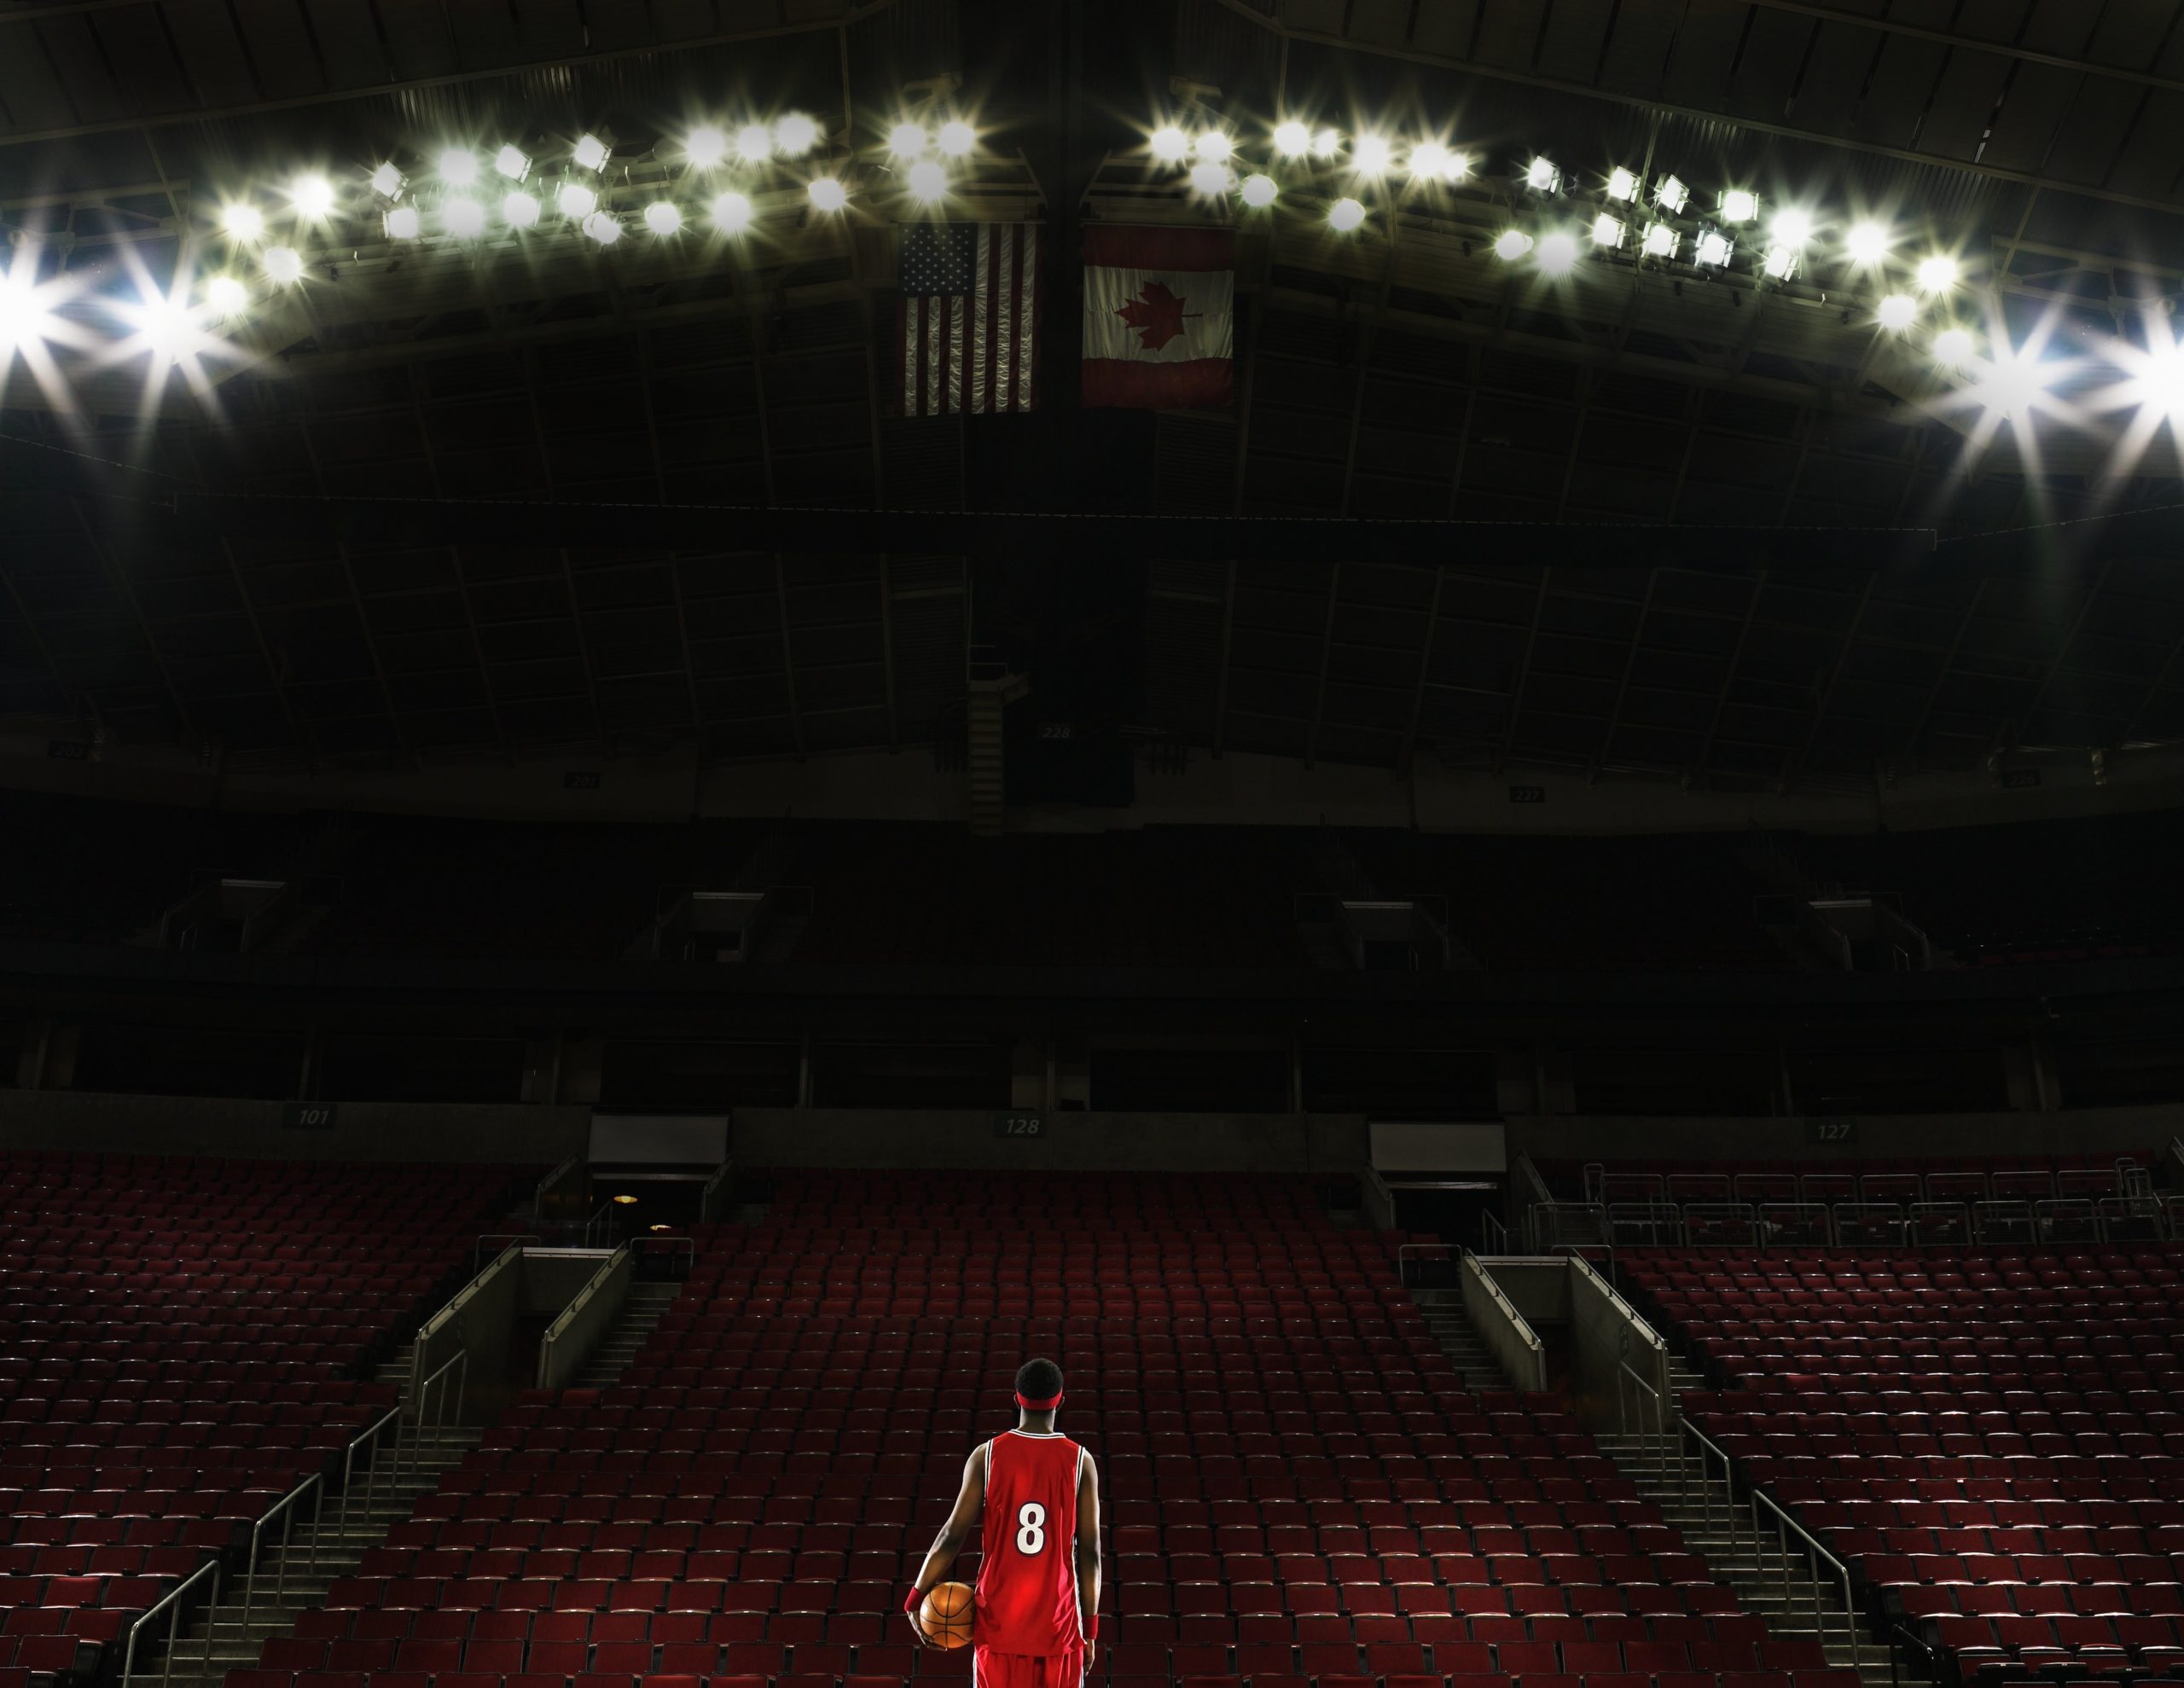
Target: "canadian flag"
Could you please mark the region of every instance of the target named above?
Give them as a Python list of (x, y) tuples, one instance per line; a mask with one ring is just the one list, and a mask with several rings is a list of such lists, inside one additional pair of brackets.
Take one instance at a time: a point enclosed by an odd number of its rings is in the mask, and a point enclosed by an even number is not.
[(1081, 401), (1087, 407), (1200, 408), (1225, 406), (1232, 403), (1234, 299), (1233, 233), (1223, 229), (1094, 226), (1084, 230), (1085, 310)]

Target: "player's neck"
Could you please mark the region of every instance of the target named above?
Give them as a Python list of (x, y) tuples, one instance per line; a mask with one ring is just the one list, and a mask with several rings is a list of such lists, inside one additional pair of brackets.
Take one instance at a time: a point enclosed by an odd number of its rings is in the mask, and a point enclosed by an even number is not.
[(1054, 1429), (1054, 1414), (1051, 1412), (1019, 1412), (1019, 1419), (1017, 1430), (1026, 1434), (1052, 1434)]

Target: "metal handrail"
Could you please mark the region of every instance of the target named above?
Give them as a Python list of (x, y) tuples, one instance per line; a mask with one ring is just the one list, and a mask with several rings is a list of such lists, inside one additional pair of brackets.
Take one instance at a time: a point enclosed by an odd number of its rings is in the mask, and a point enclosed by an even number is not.
[(1507, 1255), (1509, 1251), (1509, 1236), (1507, 1226), (1490, 1209), (1482, 1209), (1481, 1213), (1482, 1252)]
[[(1684, 1439), (1697, 1442), (1701, 1508), (1708, 1534), (1712, 1534), (1714, 1520), (1708, 1455), (1721, 1461), (1723, 1481), (1725, 1523), (1732, 1548), (1736, 1545), (1739, 1510), (1735, 1505), (1733, 1466), (1728, 1453), (1703, 1432), (1689, 1417), (1679, 1415), (1679, 1425)], [(1753, 1548), (1757, 1560), (1756, 1537)]]
[(1537, 1353), (1543, 1351), (1543, 1343), (1497, 1282), (1481, 1266), (1477, 1256), (1469, 1249), (1463, 1249), (1460, 1256), (1460, 1271), (1467, 1267), (1478, 1279), (1483, 1290), (1495, 1303), (1511, 1327), (1522, 1338), (1530, 1352)]
[[(1756, 1487), (1751, 1491), (1755, 1549), (1759, 1537), (1758, 1508), (1763, 1504), (1778, 1521), (1778, 1552), (1781, 1559), (1786, 1613), (1792, 1606), (1789, 1535), (1797, 1535), (1807, 1552), (1813, 1602), (1814, 1630), (1824, 1641), (1827, 1633), (1819, 1567), (1821, 1561), (1833, 1567), (1840, 1581), (1844, 1602), (1845, 1641), (1855, 1651), (1857, 1642), (1856, 1610), (1853, 1596), (1850, 1569), (1763, 1492)], [(1755, 1550), (1755, 1565), (1760, 1557)]]
[[(525, 1244), (543, 1244), (543, 1238), (537, 1233), (481, 1233), (473, 1246), (473, 1277), (483, 1267), (482, 1251), (488, 1242), (499, 1242), (506, 1245), (518, 1245)], [(494, 1259), (508, 1251), (505, 1246), (495, 1253)]]
[(584, 1221), (582, 1233), (584, 1246), (590, 1247), (596, 1245), (594, 1234), (596, 1228), (603, 1237), (607, 1230), (607, 1221), (610, 1220), (614, 1204), (611, 1199)]
[(1939, 1675), (1935, 1668), (1935, 1650), (1903, 1623), (1896, 1622), (1891, 1626), (1886, 1639), (1889, 1653), (1891, 1688), (1901, 1688), (1902, 1679), (1898, 1668), (1899, 1639), (1917, 1651), (1924, 1663), (1927, 1681), (1939, 1681)]
[(285, 1581), (296, 1504), (307, 1490), (315, 1490), (318, 1495), (307, 1563), (315, 1575), (320, 1524), (322, 1521), (323, 1488), (319, 1475), (314, 1472), (298, 1484), (253, 1524), (245, 1580), (243, 1623), (248, 1626), (255, 1595), (263, 1533), (276, 1517), (282, 1518), (281, 1563), (276, 1576), (276, 1602), (285, 1594)]
[(537, 1387), (545, 1388), (550, 1358), (559, 1340), (578, 1314), (587, 1308), (593, 1297), (616, 1273), (626, 1269), (634, 1272), (635, 1251), (626, 1241), (610, 1255), (551, 1322), (541, 1338), (537, 1366)]
[(1623, 1361), (1618, 1361), (1617, 1396), (1619, 1429), (1625, 1436), (1630, 1434), (1629, 1405), (1641, 1396), (1651, 1401), (1654, 1421), (1652, 1443), (1653, 1453), (1653, 1475), (1656, 1482), (1665, 1482), (1669, 1459), (1669, 1447), (1665, 1407), (1659, 1390)]
[(694, 1239), (682, 1236), (658, 1236), (645, 1235), (631, 1238), (624, 1246), (632, 1248), (633, 1252), (654, 1251), (671, 1255), (681, 1253), (687, 1256), (688, 1265), (682, 1281), (686, 1281), (694, 1269), (697, 1250)]
[(541, 1179), (536, 1187), (531, 1211), (535, 1217), (543, 1220), (545, 1215), (545, 1201), (548, 1192), (582, 1160), (582, 1155), (572, 1151)]
[(1666, 1354), (1667, 1343), (1617, 1290), (1612, 1283), (1602, 1275), (1580, 1256), (1573, 1252), (1571, 1257), (1580, 1270), (1594, 1279), (1600, 1291), (1607, 1296), (1612, 1308), (1621, 1315), (1628, 1325), (1658, 1353)]
[(444, 1380), (450, 1371), (457, 1371), (455, 1401), (455, 1417), (459, 1423), (467, 1385), (468, 1348), (460, 1349), (421, 1382), (412, 1397), (415, 1407), (415, 1421), (412, 1434), (409, 1478), (414, 1482), (420, 1466), (426, 1432), (427, 1398), (435, 1383), (440, 1384), (439, 1412), (431, 1427), (436, 1441), (447, 1423), (447, 1386)]
[[(398, 1457), (402, 1411), (399, 1402), (348, 1443), (343, 1456), (341, 1494), (336, 1525), (346, 1542), (355, 1461), (359, 1448), (377, 1441), (390, 1424), (396, 1425), (394, 1455)], [(379, 1470), (388, 1461), (381, 1457), (381, 1450), (375, 1446), (365, 1473), (364, 1514), (368, 1522), (376, 1495), (376, 1483)]]
[(732, 1172), (733, 1163), (724, 1159), (701, 1188), (698, 1211), (701, 1222), (716, 1222), (712, 1209), (713, 1198), (716, 1192)]
[[(178, 1633), (183, 1598), (197, 1582), (209, 1575), (212, 1579), (212, 1605), (218, 1604), (221, 1572), (219, 1559), (208, 1559), (132, 1621), (128, 1633), (120, 1681), (125, 1688), (131, 1678), (139, 1633), (163, 1608), (171, 1609), (160, 1679), (163, 1685), (169, 1682)], [(212, 1626), (206, 1623), (200, 1660), (200, 1674), (209, 1675)]]

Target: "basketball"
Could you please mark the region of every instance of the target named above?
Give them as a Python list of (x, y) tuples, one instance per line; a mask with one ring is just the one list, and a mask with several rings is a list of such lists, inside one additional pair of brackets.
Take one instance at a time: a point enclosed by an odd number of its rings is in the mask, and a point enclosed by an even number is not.
[(949, 1581), (935, 1585), (928, 1592), (921, 1609), (921, 1622), (928, 1638), (938, 1646), (951, 1650), (966, 1646), (972, 1642), (974, 1615), (974, 1598), (973, 1588), (961, 1582)]

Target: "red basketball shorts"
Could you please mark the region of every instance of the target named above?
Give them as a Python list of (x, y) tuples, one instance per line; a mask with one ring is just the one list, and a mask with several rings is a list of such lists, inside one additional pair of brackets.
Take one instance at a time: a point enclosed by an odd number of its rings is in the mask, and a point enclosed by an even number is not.
[(1081, 1644), (1059, 1654), (1043, 1656), (1013, 1655), (996, 1652), (979, 1644), (974, 1648), (974, 1680), (976, 1688), (1081, 1688), (1086, 1668)]

